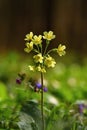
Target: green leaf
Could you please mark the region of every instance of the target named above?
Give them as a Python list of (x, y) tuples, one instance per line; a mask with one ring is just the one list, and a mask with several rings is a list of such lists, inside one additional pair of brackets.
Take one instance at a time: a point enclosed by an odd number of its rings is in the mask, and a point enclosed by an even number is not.
[[(67, 130), (70, 130), (70, 127), (69, 126), (70, 126), (70, 124), (68, 124), (69, 122), (67, 122), (66, 120), (64, 120), (64, 115), (65, 115), (65, 113), (67, 113), (67, 108), (65, 106), (62, 105), (62, 106), (59, 107), (59, 106), (54, 107), (54, 109), (51, 111), (50, 116), (48, 118), (47, 122), (46, 122), (46, 130), (66, 130), (67, 129)], [(69, 125), (69, 126), (68, 125)], [(67, 127), (68, 126), (68, 127)]]
[(5, 85), (1, 82), (0, 83), (0, 101), (5, 100), (7, 97), (7, 90)]
[[(32, 101), (27, 101), (23, 106), (21, 112), (21, 114), (24, 114), (22, 115), (20, 115), (21, 123), (21, 127), (25, 127), (22, 129), (24, 130), (28, 130), (30, 128), (29, 130), (37, 130), (42, 130), (42, 125), (41, 116), (41, 112), (38, 107), (38, 104), (36, 102)], [(25, 128), (27, 127), (28, 128), (27, 129)], [(23, 122), (25, 123), (22, 123)]]
[(32, 117), (25, 113), (26, 112), (21, 112), (20, 115), (19, 119), (21, 120), (18, 122), (19, 129), (20, 128), (22, 130), (36, 130), (37, 129), (38, 130), (36, 126), (35, 122)]

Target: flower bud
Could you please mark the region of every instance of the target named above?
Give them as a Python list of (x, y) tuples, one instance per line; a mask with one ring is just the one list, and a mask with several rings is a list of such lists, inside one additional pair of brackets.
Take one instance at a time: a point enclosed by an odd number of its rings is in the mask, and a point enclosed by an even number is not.
[(47, 87), (44, 87), (43, 90), (45, 92), (49, 91), (48, 90)]
[(17, 78), (16, 81), (17, 84), (21, 84), (22, 80), (21, 82), (21, 79)]

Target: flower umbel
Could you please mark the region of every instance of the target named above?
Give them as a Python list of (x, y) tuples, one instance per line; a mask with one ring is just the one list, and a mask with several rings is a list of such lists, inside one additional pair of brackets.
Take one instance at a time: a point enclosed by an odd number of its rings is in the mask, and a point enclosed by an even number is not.
[[(50, 50), (48, 50), (48, 46), (50, 45), (50, 41), (56, 37), (53, 32), (54, 31), (46, 31), (42, 33), (44, 34), (42, 35), (38, 35), (38, 36), (33, 34), (33, 32), (31, 32), (28, 34), (27, 34), (25, 39), (26, 43), (25, 42), (26, 48), (25, 46), (24, 51), (28, 53), (32, 51), (35, 52), (33, 58), (34, 62), (34, 66), (29, 65), (29, 69), (32, 71), (36, 71), (35, 70), (40, 72), (45, 73), (47, 68), (52, 67), (52, 68), (55, 67), (56, 63), (55, 59), (52, 57), (50, 55), (51, 52), (55, 52), (55, 51), (60, 55), (58, 56), (62, 56), (66, 54), (65, 50), (66, 48), (66, 46), (61, 44), (59, 44), (58, 48), (54, 48)], [(46, 42), (46, 46), (43, 50), (43, 44), (42, 46), (43, 40), (47, 41)]]

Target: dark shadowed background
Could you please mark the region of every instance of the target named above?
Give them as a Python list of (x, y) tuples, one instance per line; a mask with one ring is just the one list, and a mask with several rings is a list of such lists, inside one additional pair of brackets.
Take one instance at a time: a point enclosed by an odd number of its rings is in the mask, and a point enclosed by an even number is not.
[(53, 30), (57, 37), (56, 38), (55, 42), (60, 42), (66, 44), (68, 50), (71, 51), (73, 50), (79, 54), (84, 55), (84, 54), (87, 55), (87, 0), (0, 0), (0, 51), (3, 52), (11, 50), (15, 50), (22, 51), (23, 53), (24, 44), (24, 40), (25, 34), (33, 30), (34, 34), (42, 34), (43, 31), (47, 30)]

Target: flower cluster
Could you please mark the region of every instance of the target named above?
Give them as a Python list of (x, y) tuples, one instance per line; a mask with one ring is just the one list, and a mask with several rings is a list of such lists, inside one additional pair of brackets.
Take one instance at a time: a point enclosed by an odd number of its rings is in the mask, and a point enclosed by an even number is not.
[[(46, 73), (46, 68), (50, 68), (51, 66), (51, 68), (55, 67), (56, 63), (55, 59), (50, 55), (50, 52), (54, 51), (58, 53), (59, 56), (61, 56), (65, 55), (66, 51), (65, 53), (66, 46), (65, 45), (61, 45), (61, 44), (56, 48), (49, 50), (48, 51), (48, 47), (51, 41), (52, 40), (56, 37), (53, 32), (54, 31), (48, 31), (50, 32), (45, 31), (44, 33), (43, 31), (43, 35), (38, 35), (38, 36), (33, 34), (33, 32), (30, 32), (30, 33), (26, 35), (24, 40), (26, 41), (24, 51), (28, 53), (32, 51), (36, 53), (34, 53), (35, 55), (33, 57), (34, 65), (30, 65), (28, 66), (31, 71), (36, 71), (34, 70), (44, 73)], [(43, 40), (46, 42), (46, 45), (44, 49), (43, 48), (44, 45)]]

